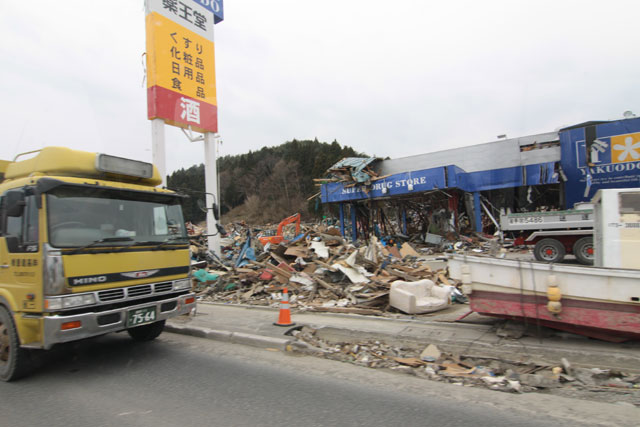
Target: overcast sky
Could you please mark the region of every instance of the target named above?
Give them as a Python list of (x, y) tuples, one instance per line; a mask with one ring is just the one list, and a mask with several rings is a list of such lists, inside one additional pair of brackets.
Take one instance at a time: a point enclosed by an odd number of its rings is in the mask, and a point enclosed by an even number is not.
[[(550, 131), (583, 121), (621, 118), (626, 109), (640, 115), (639, 1), (566, 1), (290, 0), (224, 0), (224, 21), (215, 27), (216, 69), (219, 115), (220, 155), (239, 154), (296, 139), (336, 140), (368, 154), (394, 158), (491, 141), (501, 134), (513, 137)], [(146, 112), (144, 4), (143, 0), (33, 2), (17, 0), (0, 0), (0, 159), (11, 159), (18, 153), (54, 144), (151, 161), (151, 131)], [(167, 171), (202, 163), (203, 145), (189, 142), (178, 129), (167, 127)]]

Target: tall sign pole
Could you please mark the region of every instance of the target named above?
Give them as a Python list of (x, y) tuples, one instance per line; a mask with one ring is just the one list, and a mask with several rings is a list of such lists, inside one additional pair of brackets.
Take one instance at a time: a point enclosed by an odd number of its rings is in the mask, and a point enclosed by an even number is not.
[[(164, 123), (192, 131), (204, 133), (204, 138), (206, 192), (213, 195), (205, 197), (209, 208), (217, 201), (216, 145), (218, 128), (215, 71), (214, 25), (223, 19), (222, 0), (145, 0), (146, 14), (147, 86), (148, 117), (152, 122), (152, 137), (153, 159), (166, 185), (166, 162), (164, 130)], [(220, 256), (220, 241), (213, 212), (209, 209), (207, 216), (208, 234), (217, 234), (209, 238), (209, 248)]]
[[(211, 207), (214, 201), (218, 205), (218, 200), (210, 200), (210, 194), (216, 195), (216, 199), (218, 193), (216, 155), (218, 135), (207, 131), (204, 136), (205, 166), (205, 184), (207, 196), (207, 206)], [(207, 209), (207, 226), (210, 234), (216, 234), (209, 237), (208, 242), (209, 249), (220, 256), (220, 236), (215, 227), (216, 222), (215, 219), (213, 209)]]
[(166, 159), (164, 120), (160, 118), (156, 118), (151, 121), (152, 137), (152, 163), (156, 166), (161, 177), (163, 186), (167, 186)]

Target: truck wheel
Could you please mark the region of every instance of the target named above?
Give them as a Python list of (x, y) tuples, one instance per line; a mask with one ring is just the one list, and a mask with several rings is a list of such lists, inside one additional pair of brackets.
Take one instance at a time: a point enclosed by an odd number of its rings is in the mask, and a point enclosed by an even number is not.
[(583, 237), (576, 242), (573, 247), (573, 252), (577, 259), (581, 264), (588, 265), (594, 265), (594, 256), (593, 237)]
[(546, 238), (548, 239), (543, 239), (536, 243), (534, 250), (534, 255), (536, 260), (544, 262), (553, 263), (561, 262), (564, 258), (565, 254), (565, 250), (564, 246), (560, 241), (550, 238)]
[(23, 376), (28, 372), (30, 365), (30, 355), (27, 350), (20, 347), (19, 339), (12, 315), (5, 307), (0, 306), (0, 379), (4, 381), (10, 381), (15, 380)]
[(158, 337), (162, 333), (165, 324), (165, 320), (160, 321), (156, 322), (150, 324), (139, 326), (127, 329), (128, 334), (136, 341), (150, 341)]

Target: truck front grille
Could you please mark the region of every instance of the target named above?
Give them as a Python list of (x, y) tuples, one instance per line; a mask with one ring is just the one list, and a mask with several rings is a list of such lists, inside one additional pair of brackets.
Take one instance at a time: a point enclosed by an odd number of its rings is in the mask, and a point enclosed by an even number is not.
[(124, 289), (120, 288), (122, 289), (115, 289), (100, 291), (98, 293), (99, 300), (104, 302), (108, 301), (112, 301), (122, 299), (125, 297), (125, 293)]
[(160, 283), (134, 286), (125, 288), (112, 289), (99, 291), (97, 292), (98, 298), (100, 302), (109, 302), (128, 299), (135, 299), (155, 294), (166, 293), (173, 290), (173, 282), (164, 282)]
[(154, 285), (154, 292), (157, 293), (167, 292), (173, 290), (173, 286), (172, 282), (164, 282), (162, 283), (158, 283)]
[(129, 297), (137, 297), (147, 295), (151, 295), (152, 291), (151, 285), (139, 285), (141, 286), (136, 286), (127, 288), (127, 293)]

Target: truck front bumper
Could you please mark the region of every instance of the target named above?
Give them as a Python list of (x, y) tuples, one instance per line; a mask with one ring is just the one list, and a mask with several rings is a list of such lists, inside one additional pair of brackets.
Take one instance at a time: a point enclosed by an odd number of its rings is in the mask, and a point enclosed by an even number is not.
[[(102, 312), (92, 312), (70, 315), (55, 315), (43, 317), (43, 337), (42, 344), (39, 348), (50, 349), (54, 344), (68, 342), (101, 335), (112, 332), (117, 332), (127, 329), (127, 315), (129, 311), (144, 308), (156, 307), (156, 321), (165, 320), (179, 315), (188, 314), (196, 305), (194, 293), (190, 293), (175, 297), (171, 297), (157, 301), (143, 303)], [(78, 327), (67, 329), (69, 325)]]

